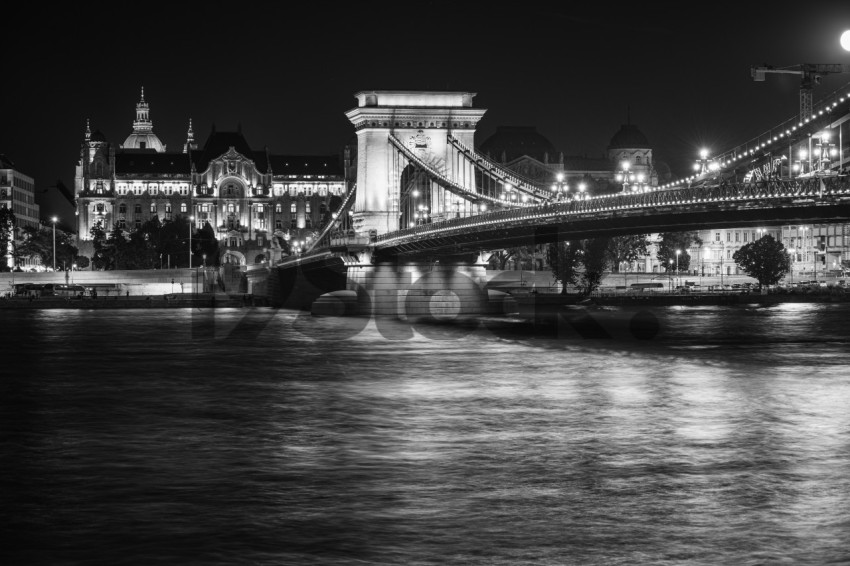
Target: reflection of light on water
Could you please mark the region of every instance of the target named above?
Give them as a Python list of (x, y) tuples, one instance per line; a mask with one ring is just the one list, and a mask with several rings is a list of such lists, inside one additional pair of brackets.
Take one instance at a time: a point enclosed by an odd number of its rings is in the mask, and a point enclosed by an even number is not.
[(675, 430), (678, 435), (697, 442), (718, 442), (734, 431), (735, 417), (743, 407), (735, 388), (730, 386), (730, 377), (727, 370), (721, 367), (700, 368), (690, 364), (674, 370), (675, 377), (670, 384), (674, 386), (671, 394), (678, 398), (671, 403), (677, 410), (674, 420), (679, 423)]

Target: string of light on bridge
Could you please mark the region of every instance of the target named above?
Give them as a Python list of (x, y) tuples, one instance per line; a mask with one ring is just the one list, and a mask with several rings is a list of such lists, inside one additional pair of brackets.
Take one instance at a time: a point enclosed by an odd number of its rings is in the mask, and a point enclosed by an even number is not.
[[(707, 173), (719, 174), (721, 170), (734, 165), (744, 159), (750, 158), (766, 151), (770, 152), (775, 150), (775, 144), (783, 141), (811, 122), (831, 112), (840, 104), (850, 99), (850, 91), (845, 96), (841, 96), (838, 100), (827, 104), (812, 116), (771, 136), (768, 140), (761, 142), (756, 138), (757, 142), (753, 147), (747, 148), (748, 144), (743, 144), (743, 149), (739, 146), (732, 150), (724, 153), (714, 159), (709, 159), (706, 150), (700, 154), (700, 158), (697, 162), (698, 169), (695, 174), (676, 181), (657, 186), (658, 189), (666, 189), (677, 188), (683, 185), (700, 179)], [(814, 137), (822, 138), (829, 136), (828, 131)], [(804, 155), (798, 155), (802, 161), (808, 157), (808, 152)], [(815, 145), (822, 145), (822, 141)]]

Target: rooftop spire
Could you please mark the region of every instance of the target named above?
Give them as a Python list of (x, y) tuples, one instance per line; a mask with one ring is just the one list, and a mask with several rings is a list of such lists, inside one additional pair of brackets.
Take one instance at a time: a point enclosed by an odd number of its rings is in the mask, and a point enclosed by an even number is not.
[(87, 117), (86, 121), (85, 140), (89, 141), (91, 137), (90, 122), (90, 121)]
[(144, 87), (141, 87), (141, 97), (136, 106), (136, 119), (133, 124), (133, 133), (145, 133), (152, 132), (152, 122), (149, 115), (149, 105), (145, 102), (144, 95)]
[(189, 121), (189, 125), (187, 133), (187, 140), (184, 146), (184, 153), (188, 153), (188, 150), (193, 150), (197, 149), (197, 145), (194, 140), (194, 136), (192, 124), (192, 120), (190, 117)]

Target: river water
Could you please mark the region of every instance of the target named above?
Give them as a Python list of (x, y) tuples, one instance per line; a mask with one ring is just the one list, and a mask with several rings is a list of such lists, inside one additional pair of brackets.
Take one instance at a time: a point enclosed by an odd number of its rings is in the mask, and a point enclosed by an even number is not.
[(0, 562), (6, 565), (423, 565), (850, 564), (850, 304), (794, 304), (769, 306), (661, 307), (643, 311), (613, 308), (572, 314), (553, 327), (508, 318), (455, 324), (426, 324), (317, 317), (293, 311), (268, 309), (32, 310), (0, 311), (3, 369), (0, 418), (3, 543)]

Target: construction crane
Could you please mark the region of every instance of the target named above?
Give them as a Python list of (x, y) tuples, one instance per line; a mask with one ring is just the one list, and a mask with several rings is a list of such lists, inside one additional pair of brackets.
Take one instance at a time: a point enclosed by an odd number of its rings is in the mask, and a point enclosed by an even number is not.
[(814, 86), (820, 84), (822, 75), (840, 73), (850, 73), (850, 65), (844, 64), (815, 64), (805, 63), (789, 67), (779, 68), (766, 64), (762, 66), (751, 68), (751, 75), (754, 81), (765, 81), (765, 73), (773, 73), (796, 74), (801, 76), (800, 93), (800, 122), (813, 115), (812, 91)]

